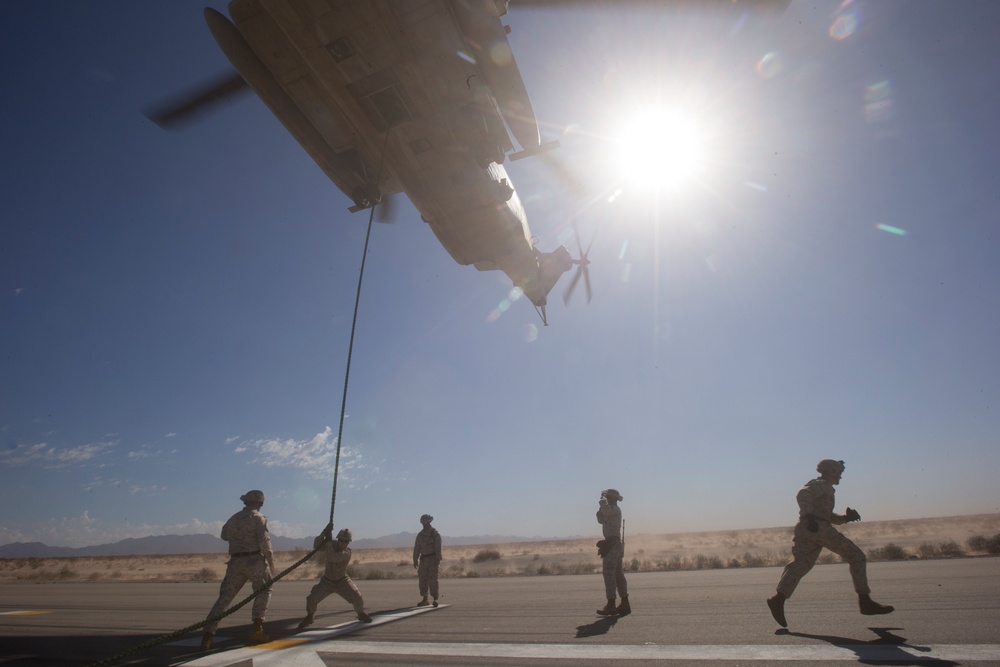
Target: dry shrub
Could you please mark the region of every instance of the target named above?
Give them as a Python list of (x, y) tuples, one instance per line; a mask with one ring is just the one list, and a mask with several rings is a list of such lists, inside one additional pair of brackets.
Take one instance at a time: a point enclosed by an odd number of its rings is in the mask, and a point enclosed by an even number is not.
[(890, 542), (883, 547), (878, 547), (871, 549), (867, 552), (868, 559), (873, 561), (894, 560), (903, 560), (907, 558), (908, 554), (905, 548)]
[(952, 540), (948, 542), (942, 542), (936, 545), (929, 542), (924, 542), (917, 548), (917, 552), (920, 557), (927, 558), (934, 558), (963, 556), (964, 552), (956, 541)]
[(378, 569), (368, 569), (364, 573), (362, 578), (366, 580), (390, 580), (396, 578), (396, 574), (394, 571)]
[(987, 537), (983, 535), (978, 535), (968, 538), (967, 545), (970, 550), (977, 552), (983, 552), (991, 554), (1000, 554), (1000, 533), (991, 537)]
[(482, 549), (476, 553), (473, 559), (473, 563), (480, 563), (492, 560), (498, 560), (502, 557), (500, 552), (495, 549)]

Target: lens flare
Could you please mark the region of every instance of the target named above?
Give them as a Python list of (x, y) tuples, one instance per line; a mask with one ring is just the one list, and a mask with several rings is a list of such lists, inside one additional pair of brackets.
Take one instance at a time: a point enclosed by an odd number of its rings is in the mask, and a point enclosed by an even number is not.
[(903, 236), (907, 235), (906, 230), (892, 226), (884, 224), (877, 224), (876, 227), (878, 229), (885, 232), (896, 235)]
[(785, 66), (784, 58), (780, 52), (769, 52), (762, 57), (758, 62), (755, 69), (759, 76), (766, 79), (774, 77), (778, 75), (784, 70)]
[(883, 81), (866, 86), (864, 96), (865, 105), (864, 110), (866, 122), (871, 123), (882, 122), (891, 119), (892, 115), (892, 87), (890, 81)]

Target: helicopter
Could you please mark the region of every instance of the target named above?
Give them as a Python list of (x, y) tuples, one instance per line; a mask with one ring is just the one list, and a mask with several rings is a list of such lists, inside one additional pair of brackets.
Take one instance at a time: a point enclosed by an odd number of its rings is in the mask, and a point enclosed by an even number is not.
[[(204, 10), (206, 24), (236, 72), (182, 101), (148, 114), (160, 125), (168, 128), (246, 89), (254, 91), (326, 175), (351, 201), (351, 213), (389, 205), (391, 195), (405, 194), (455, 262), (484, 271), (501, 270), (532, 303), (547, 326), (547, 296), (564, 273), (578, 267), (563, 296), (566, 303), (582, 278), (588, 303), (592, 298), (588, 254), (577, 238), (578, 256), (574, 258), (564, 245), (545, 253), (535, 245), (523, 205), (503, 163), (542, 154), (559, 146), (557, 141), (542, 142), (532, 106), (507, 37), (511, 29), (501, 21), (507, 15), (508, 0), (231, 0), (228, 17), (211, 7)], [(784, 7), (789, 0), (727, 0), (723, 5)], [(536, 2), (531, 5), (572, 5), (568, 0)]]

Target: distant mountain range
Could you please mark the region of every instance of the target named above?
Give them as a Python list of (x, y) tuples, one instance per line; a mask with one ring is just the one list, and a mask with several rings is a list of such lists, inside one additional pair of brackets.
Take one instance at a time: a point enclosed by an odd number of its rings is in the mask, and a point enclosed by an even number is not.
[[(130, 538), (113, 543), (78, 548), (49, 546), (41, 542), (13, 543), (0, 546), (0, 558), (34, 558), (163, 555), (207, 553), (227, 553), (227, 544), (217, 536), (206, 534), (190, 535), (171, 535)], [(375, 538), (356, 539), (352, 544), (354, 549), (412, 547), (416, 533), (404, 532)], [(554, 538), (510, 536), (483, 535), (460, 537), (442, 537), (447, 545), (499, 544), (504, 543), (542, 541)], [(313, 538), (289, 538), (281, 536), (271, 536), (272, 546), (275, 551), (312, 550)]]

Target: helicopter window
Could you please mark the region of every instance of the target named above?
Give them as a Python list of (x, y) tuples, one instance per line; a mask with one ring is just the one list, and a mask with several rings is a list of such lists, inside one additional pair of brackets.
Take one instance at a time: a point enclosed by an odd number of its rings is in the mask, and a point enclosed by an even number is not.
[(341, 37), (326, 45), (326, 49), (333, 58), (335, 62), (339, 63), (354, 56), (356, 52), (353, 46), (346, 37)]
[(378, 130), (383, 131), (400, 123), (413, 120), (417, 117), (413, 112), (407, 96), (396, 75), (389, 67), (350, 83), (347, 87), (365, 112), (371, 122)]

